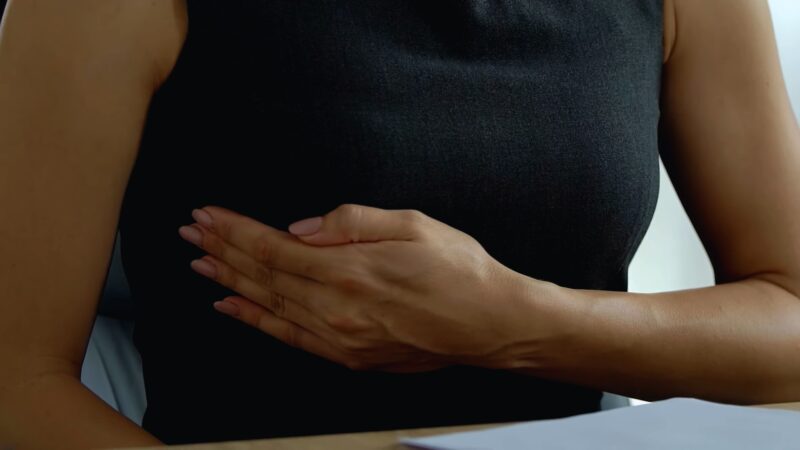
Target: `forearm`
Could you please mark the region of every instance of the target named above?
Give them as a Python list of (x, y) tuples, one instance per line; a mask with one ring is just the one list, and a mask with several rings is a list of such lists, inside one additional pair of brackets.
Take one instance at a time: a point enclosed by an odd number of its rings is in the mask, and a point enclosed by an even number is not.
[(516, 291), (522, 308), (529, 308), (528, 317), (545, 314), (549, 317), (546, 333), (518, 341), (529, 343), (515, 346), (515, 355), (510, 355), (509, 365), (531, 374), (572, 382), (643, 399), (657, 399), (676, 396), (689, 396), (724, 402), (748, 404), (795, 401), (800, 400), (800, 299), (776, 284), (754, 278), (707, 288), (651, 294), (642, 294), (568, 289), (524, 277)]
[(35, 378), (21, 386), (8, 386), (0, 388), (0, 448), (13, 448), (17, 450), (40, 448), (79, 449), (160, 445), (157, 439), (115, 411), (82, 385), (76, 378), (66, 375), (48, 375)]

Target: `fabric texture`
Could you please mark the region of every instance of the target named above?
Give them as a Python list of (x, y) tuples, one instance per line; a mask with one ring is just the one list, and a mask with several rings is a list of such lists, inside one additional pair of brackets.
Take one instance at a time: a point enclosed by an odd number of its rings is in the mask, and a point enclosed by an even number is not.
[(138, 158), (128, 184), (120, 221), (123, 264), (136, 306), (135, 342), (142, 357), (148, 404), (143, 426), (167, 443), (180, 443), (553, 418), (598, 410), (600, 391), (507, 372), (458, 366), (420, 374), (356, 372), (291, 347), (214, 311), (210, 304), (233, 292), (193, 272), (188, 263), (204, 253), (178, 238), (177, 227), (191, 223), (190, 210), (207, 205), (225, 206), (283, 231), (293, 221), (325, 213), (346, 202), (389, 209), (414, 208), (475, 237), (494, 258), (515, 271), (567, 287), (625, 291), (628, 264), (649, 224), (658, 194), (658, 131), (662, 49), (662, 4), (656, 0), (318, 0), (228, 0), (224, 2), (190, 0), (188, 37), (173, 73), (152, 100)]

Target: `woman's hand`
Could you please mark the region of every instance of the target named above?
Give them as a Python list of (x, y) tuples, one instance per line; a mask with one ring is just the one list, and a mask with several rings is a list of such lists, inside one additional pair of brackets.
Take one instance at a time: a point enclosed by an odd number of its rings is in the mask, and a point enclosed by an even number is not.
[(415, 371), (430, 370), (454, 363), (491, 359), (491, 355), (513, 343), (509, 327), (515, 314), (507, 287), (515, 273), (492, 258), (474, 238), (414, 210), (385, 210), (346, 203), (326, 215), (292, 224), (288, 234), (221, 207), (206, 207), (192, 214), (198, 223), (181, 228), (180, 235), (211, 254), (191, 263), (196, 271), (241, 294), (215, 303), (217, 309), (294, 346), (358, 370)]

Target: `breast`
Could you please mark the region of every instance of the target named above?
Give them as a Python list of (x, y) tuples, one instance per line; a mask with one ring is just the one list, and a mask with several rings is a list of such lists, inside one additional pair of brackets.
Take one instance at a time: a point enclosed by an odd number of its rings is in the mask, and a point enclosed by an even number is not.
[[(158, 160), (140, 168), (131, 184), (155, 195), (136, 194), (126, 206), (170, 200), (172, 204), (215, 202), (238, 207), (279, 227), (308, 214), (320, 214), (342, 203), (362, 203), (384, 208), (416, 208), (477, 238), (493, 255), (516, 270), (556, 282), (585, 287), (613, 287), (606, 279), (623, 270), (648, 224), (658, 194), (657, 134), (660, 69), (659, 10), (637, 1), (588, 2), (487, 1), (403, 1), (372, 7), (368, 0), (320, 2), (315, 8), (302, 8), (288, 1), (233, 2), (228, 9), (190, 2), (191, 30), (177, 69), (154, 101), (140, 160)], [(192, 180), (213, 179), (209, 186), (193, 184)]]

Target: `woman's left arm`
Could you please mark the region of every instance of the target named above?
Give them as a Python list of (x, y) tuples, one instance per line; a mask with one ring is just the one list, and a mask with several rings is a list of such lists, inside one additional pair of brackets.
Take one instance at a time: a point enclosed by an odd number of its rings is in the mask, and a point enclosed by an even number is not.
[(674, 21), (666, 20), (669, 55), (665, 66), (662, 102), (663, 126), (669, 142), (660, 152), (683, 203), (714, 264), (716, 287), (654, 294), (560, 290), (561, 304), (574, 310), (561, 316), (565, 328), (575, 332), (567, 339), (557, 339), (530, 356), (530, 371), (644, 399), (691, 396), (736, 403), (762, 403), (800, 400), (800, 137), (781, 73), (767, 0), (674, 0)]

